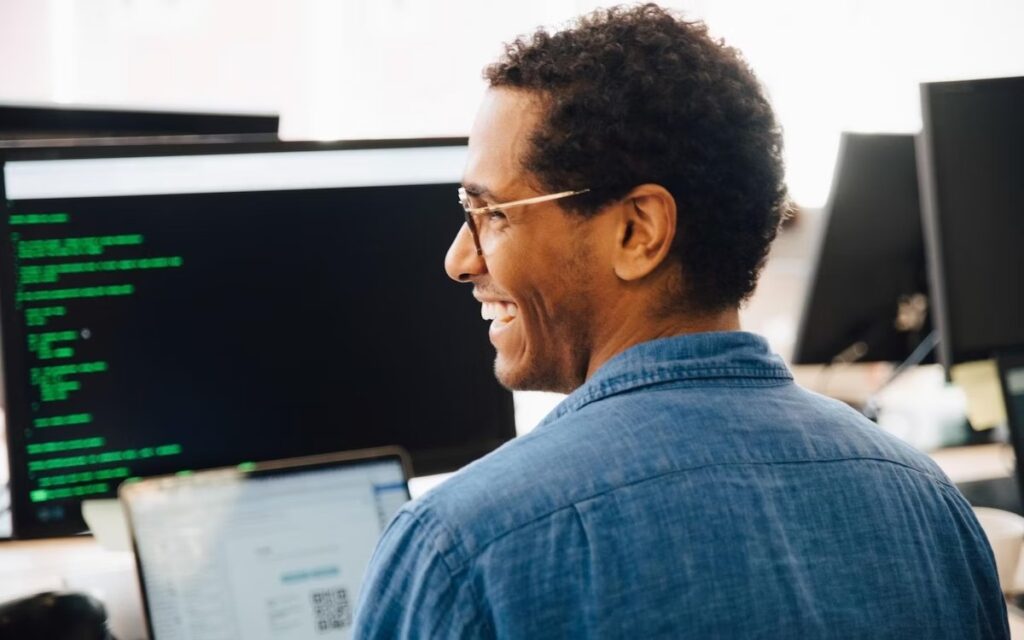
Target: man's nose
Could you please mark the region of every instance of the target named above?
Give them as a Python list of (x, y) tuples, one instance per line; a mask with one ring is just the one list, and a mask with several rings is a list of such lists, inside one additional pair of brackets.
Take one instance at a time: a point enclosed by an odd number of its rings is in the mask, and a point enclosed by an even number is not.
[(482, 256), (478, 255), (475, 243), (467, 224), (463, 224), (454, 239), (445, 257), (445, 269), (449, 277), (458, 282), (468, 282), (475, 276), (486, 273), (486, 265)]

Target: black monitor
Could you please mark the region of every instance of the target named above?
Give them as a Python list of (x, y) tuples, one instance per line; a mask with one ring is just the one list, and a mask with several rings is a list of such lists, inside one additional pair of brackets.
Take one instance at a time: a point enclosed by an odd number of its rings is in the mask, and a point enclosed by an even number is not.
[(839, 361), (904, 361), (931, 332), (927, 285), (915, 163), (914, 139), (912, 135), (843, 133), (829, 200), (824, 210), (824, 228), (800, 322), (793, 360), (794, 364), (827, 364)]
[(17, 537), (53, 536), (83, 530), (78, 504), (82, 498), (110, 497), (124, 478), (392, 444), (408, 449), (417, 475), (453, 470), (514, 436), (513, 398), (493, 378), (493, 350), (468, 287), (449, 281), (443, 269), (444, 254), (463, 220), (456, 193), (465, 151), (465, 139), (379, 143), (223, 145), (78, 149), (9, 153), (3, 163), (4, 210), (0, 248), (0, 305), (15, 531)]
[(926, 236), (926, 244), (934, 294), (937, 326), (941, 334), (940, 355), (945, 365), (990, 358), (1002, 351), (1024, 347), (1024, 116), (1024, 77), (922, 84), (923, 126), (919, 139), (918, 160)]
[(279, 116), (272, 115), (134, 110), (77, 106), (0, 104), (0, 140), (27, 139), (63, 139), (68, 138), (179, 135), (254, 134), (278, 134)]

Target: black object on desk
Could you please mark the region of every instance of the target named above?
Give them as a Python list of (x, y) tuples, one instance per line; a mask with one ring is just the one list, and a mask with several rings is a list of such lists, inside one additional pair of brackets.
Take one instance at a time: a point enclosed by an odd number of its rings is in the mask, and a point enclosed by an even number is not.
[(1021, 503), (1021, 496), (1017, 476), (1013, 475), (1004, 477), (967, 482), (957, 483), (957, 487), (972, 506), (994, 508), (1012, 512), (1024, 516), (1024, 510)]
[(24, 640), (115, 640), (108, 630), (106, 610), (100, 601), (86, 594), (45, 592), (28, 597), (0, 604), (0, 638)]

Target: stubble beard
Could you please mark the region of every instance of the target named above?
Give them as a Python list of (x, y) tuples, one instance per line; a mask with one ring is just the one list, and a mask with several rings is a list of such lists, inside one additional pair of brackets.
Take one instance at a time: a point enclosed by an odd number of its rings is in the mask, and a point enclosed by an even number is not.
[(549, 344), (533, 343), (533, 351), (525, 354), (519, 369), (502, 364), (500, 355), (496, 358), (494, 368), (496, 378), (501, 385), (512, 391), (542, 391), (568, 394), (583, 384), (586, 379), (592, 347), (592, 324), (596, 313), (585, 267), (591, 254), (585, 246), (579, 246), (564, 267), (565, 279), (562, 284), (563, 291), (567, 292), (561, 305), (553, 311), (548, 323), (556, 325), (547, 335), (552, 337)]
[[(575, 326), (563, 325), (559, 328), (557, 344), (541, 345), (540, 352), (526, 353), (525, 362), (520, 368), (502, 364), (501, 356), (496, 357), (494, 368), (495, 376), (500, 384), (511, 391), (541, 391), (569, 394), (585, 381), (588, 361), (589, 323), (573, 322)], [(574, 319), (588, 316), (573, 315)], [(580, 313), (573, 309), (572, 314)]]

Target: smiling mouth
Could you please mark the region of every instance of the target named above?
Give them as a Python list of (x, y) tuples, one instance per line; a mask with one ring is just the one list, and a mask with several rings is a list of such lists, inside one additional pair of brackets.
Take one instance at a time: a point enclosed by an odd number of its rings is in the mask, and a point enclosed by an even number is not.
[(509, 302), (482, 302), (481, 309), (481, 317), (485, 320), (492, 320), (492, 329), (501, 328), (514, 320), (518, 314), (518, 307), (515, 303)]

